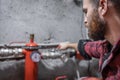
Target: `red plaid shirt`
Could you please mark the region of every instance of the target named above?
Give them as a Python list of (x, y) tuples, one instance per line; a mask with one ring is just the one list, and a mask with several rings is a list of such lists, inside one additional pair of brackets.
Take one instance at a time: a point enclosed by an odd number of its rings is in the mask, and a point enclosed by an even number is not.
[(113, 47), (112, 46), (109, 42), (105, 40), (103, 41), (95, 41), (91, 42), (93, 41), (88, 41), (80, 40), (78, 45), (78, 49), (81, 55), (86, 59), (91, 59), (91, 57), (99, 58), (99, 70), (101, 71), (103, 78), (103, 80), (120, 80), (120, 61), (119, 63), (120, 59), (120, 41), (119, 39)]

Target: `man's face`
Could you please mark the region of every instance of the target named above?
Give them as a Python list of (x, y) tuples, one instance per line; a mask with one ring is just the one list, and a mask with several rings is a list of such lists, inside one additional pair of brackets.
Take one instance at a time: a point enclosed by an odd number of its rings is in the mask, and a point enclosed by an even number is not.
[(100, 18), (98, 13), (98, 9), (94, 6), (93, 5), (90, 1), (92, 0), (83, 0), (83, 5), (84, 19), (85, 26), (88, 28), (88, 36), (94, 40), (103, 40), (104, 39), (105, 27), (105, 22), (101, 19)]

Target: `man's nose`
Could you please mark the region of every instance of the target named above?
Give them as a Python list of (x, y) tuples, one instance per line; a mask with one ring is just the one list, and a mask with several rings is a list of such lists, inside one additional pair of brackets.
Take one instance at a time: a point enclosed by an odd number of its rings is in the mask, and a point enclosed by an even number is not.
[(86, 26), (87, 23), (87, 19), (85, 17), (84, 19), (84, 23)]
[(84, 24), (87, 24), (87, 18), (85, 14), (84, 15)]

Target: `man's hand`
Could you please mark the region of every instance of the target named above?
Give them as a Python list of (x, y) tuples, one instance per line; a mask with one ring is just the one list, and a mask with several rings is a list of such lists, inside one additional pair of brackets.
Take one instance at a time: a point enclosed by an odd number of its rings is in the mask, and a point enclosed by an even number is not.
[(64, 50), (65, 49), (69, 48), (69, 46), (70, 42), (63, 42), (59, 44), (58, 49)]
[(67, 42), (63, 42), (59, 44), (58, 49), (59, 49), (63, 50), (68, 48), (72, 48), (76, 50), (76, 58), (80, 60), (83, 59), (84, 59), (80, 54), (78, 50), (77, 51), (77, 47), (78, 43), (73, 43)]
[(76, 50), (77, 52), (77, 47), (78, 43), (73, 43), (67, 42), (63, 42), (59, 44), (58, 49), (64, 50), (62, 49), (72, 48)]

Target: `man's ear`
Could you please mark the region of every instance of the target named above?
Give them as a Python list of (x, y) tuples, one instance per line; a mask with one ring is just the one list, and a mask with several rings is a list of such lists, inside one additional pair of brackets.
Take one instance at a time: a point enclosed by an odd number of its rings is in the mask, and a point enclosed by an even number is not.
[(108, 0), (100, 0), (99, 3), (99, 13), (103, 16), (107, 13), (108, 7)]

